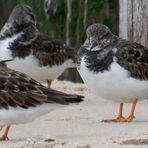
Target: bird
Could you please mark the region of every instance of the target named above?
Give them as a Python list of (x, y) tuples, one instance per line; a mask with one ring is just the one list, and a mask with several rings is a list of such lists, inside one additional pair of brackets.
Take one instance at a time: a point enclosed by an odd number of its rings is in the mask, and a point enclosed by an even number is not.
[(12, 61), (14, 59), (9, 59), (11, 60), (4, 60), (0, 61), (0, 131), (6, 126), (5, 132), (4, 133), (0, 139), (0, 140), (5, 141), (8, 137), (8, 133), (10, 129), (10, 126), (16, 124), (24, 124), (30, 122), (39, 117), (53, 110), (63, 107), (72, 103), (78, 103), (82, 101), (83, 101), (83, 96), (73, 95), (68, 95), (59, 91), (53, 89), (49, 89), (27, 75), (17, 71), (7, 68), (6, 62), (8, 63)]
[[(101, 120), (107, 122), (132, 122), (135, 117), (135, 110), (137, 102), (146, 99), (148, 95), (148, 49), (142, 45), (138, 43), (121, 38), (113, 34), (109, 28), (105, 25), (96, 23), (89, 26), (86, 30), (86, 39), (83, 45), (79, 48), (77, 62), (77, 68), (82, 78), (91, 91), (101, 97), (105, 99), (114, 101), (120, 103), (118, 118), (112, 119)], [(123, 111), (123, 107), (124, 103), (132, 103), (131, 111), (128, 117), (124, 117), (122, 113)]]
[(8, 63), (7, 65), (8, 67), (27, 74), (36, 80), (40, 82), (44, 82), (46, 81), (48, 82), (48, 86), (50, 89), (51, 81), (57, 78), (63, 73), (65, 69), (70, 68), (76, 68), (76, 61), (77, 53), (78, 49), (70, 47), (65, 44), (62, 43), (56, 39), (51, 38), (47, 35), (44, 33), (39, 32), (38, 28), (37, 27), (37, 21), (36, 16), (31, 7), (27, 5), (18, 5), (16, 6), (15, 6), (10, 15), (8, 20), (4, 26), (3, 27), (0, 33), (0, 57), (2, 60), (9, 59), (13, 59), (13, 61)]

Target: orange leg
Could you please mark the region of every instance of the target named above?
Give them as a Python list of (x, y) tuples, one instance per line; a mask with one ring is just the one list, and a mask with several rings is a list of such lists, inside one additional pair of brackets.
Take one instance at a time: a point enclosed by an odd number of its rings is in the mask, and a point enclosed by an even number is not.
[(123, 107), (123, 103), (120, 103), (120, 108), (118, 117), (115, 119), (107, 120), (103, 120), (103, 122), (129, 122), (133, 121), (134, 117), (135, 118), (134, 114), (136, 106), (136, 105), (138, 101), (139, 100), (135, 99), (132, 104), (132, 107), (131, 112), (128, 118), (124, 118), (122, 115)]
[(119, 113), (117, 118), (115, 119), (103, 120), (103, 122), (125, 122), (126, 119), (122, 116), (123, 108), (123, 103), (120, 103)]
[(9, 138), (7, 137), (10, 127), (11, 126), (7, 126), (5, 131), (3, 135), (0, 139), (2, 141), (4, 141)]
[(136, 105), (138, 101), (136, 98), (135, 100), (132, 104), (132, 107), (131, 112), (128, 118), (126, 118), (126, 121), (129, 122), (133, 121), (134, 117), (135, 118), (134, 114), (136, 106)]
[(0, 132), (2, 130), (5, 125), (1, 126), (0, 127)]
[(47, 80), (48, 88), (50, 89), (52, 81), (53, 80)]

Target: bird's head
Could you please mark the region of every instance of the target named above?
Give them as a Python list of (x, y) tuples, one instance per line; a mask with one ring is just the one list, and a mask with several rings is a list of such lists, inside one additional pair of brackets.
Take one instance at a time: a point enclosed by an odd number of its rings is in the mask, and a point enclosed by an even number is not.
[(35, 25), (36, 25), (36, 16), (32, 9), (32, 8), (27, 5), (19, 5), (15, 6), (13, 10), (12, 11), (12, 12), (9, 17), (8, 22), (17, 24), (19, 26), (23, 26), (21, 27), (25, 26), (24, 27), (32, 24)]
[(5, 34), (5, 36), (8, 35), (6, 36), (11, 36), (16, 33), (18, 33), (24, 29), (29, 27), (31, 26), (36, 27), (36, 16), (32, 9), (32, 8), (27, 5), (19, 5), (15, 6), (10, 15), (8, 20), (4, 26), (1, 31), (1, 34)]
[(111, 38), (113, 35), (109, 28), (106, 26), (102, 24), (92, 24), (94, 25), (90, 25), (87, 29), (86, 32), (87, 38), (84, 44), (84, 46), (85, 46), (87, 50), (94, 51), (99, 50), (107, 46), (108, 46), (109, 42), (110, 44)]

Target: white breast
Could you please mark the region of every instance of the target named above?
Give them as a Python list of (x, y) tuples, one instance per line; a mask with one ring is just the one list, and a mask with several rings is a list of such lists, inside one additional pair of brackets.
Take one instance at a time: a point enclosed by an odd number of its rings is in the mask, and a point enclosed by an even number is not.
[(110, 71), (104, 71), (103, 73), (99, 72), (100, 73), (95, 73), (91, 71), (86, 67), (86, 63), (84, 62), (84, 58), (83, 56), (81, 63), (79, 71), (84, 81), (89, 88), (95, 93), (103, 98), (113, 100), (117, 102), (131, 102), (136, 98), (140, 99), (138, 100), (145, 99), (148, 95), (148, 81), (145, 81), (139, 80), (129, 77), (128, 71), (124, 69), (114, 61), (111, 66)]
[(13, 36), (14, 37), (3, 39), (5, 40), (0, 40), (0, 60), (7, 60), (12, 58), (11, 53), (12, 52), (8, 49), (11, 42), (12, 44), (14, 41), (15, 40), (19, 37), (20, 37), (22, 33), (20, 33)]

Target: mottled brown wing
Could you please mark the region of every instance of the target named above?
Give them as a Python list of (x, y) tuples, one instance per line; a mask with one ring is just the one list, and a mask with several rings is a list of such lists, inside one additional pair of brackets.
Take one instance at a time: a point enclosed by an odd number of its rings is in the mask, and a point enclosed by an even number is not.
[(148, 49), (147, 49), (143, 46), (137, 43), (128, 41), (122, 41), (122, 42), (118, 44), (117, 49), (118, 49), (116, 54), (117, 60), (117, 62), (127, 70), (129, 70), (128, 71), (132, 77), (142, 80), (148, 80)]
[(18, 107), (18, 106), (23, 108), (34, 107), (38, 105), (42, 104), (45, 102), (52, 103), (67, 104), (66, 99), (69, 98), (69, 101), (73, 101), (74, 100), (70, 100), (74, 98), (77, 102), (77, 97), (78, 99), (82, 98), (81, 96), (73, 95), (62, 95), (61, 93), (51, 89), (52, 90), (50, 90), (26, 75), (6, 68), (7, 67), (2, 66), (1, 68), (0, 66), (0, 108), (4, 108), (7, 109), (10, 107)]
[(42, 87), (40, 84), (29, 77), (25, 75), (15, 71), (8, 69), (5, 67), (0, 67), (0, 108), (3, 108), (8, 109), (11, 105), (11, 107), (15, 107), (19, 106), (23, 108), (33, 107), (38, 105), (41, 104), (47, 100), (47, 96), (41, 91), (40, 87)]
[(45, 66), (50, 65), (48, 66), (57, 65), (64, 63), (64, 61), (68, 58), (67, 55), (65, 48), (65, 46), (59, 42), (52, 39), (47, 36), (48, 35), (43, 34), (39, 34), (36, 40), (32, 43), (32, 47), (31, 47), (33, 51), (33, 53), (36, 57), (37, 58), (38, 58), (40, 66)]
[(0, 68), (0, 109), (4, 108), (7, 109), (10, 107), (19, 107), (17, 106), (24, 108), (34, 107), (38, 105), (40, 105), (44, 103), (53, 103), (62, 104), (75, 103), (83, 101), (81, 98), (83, 98), (83, 96), (77, 95), (71, 95), (64, 93), (51, 89), (49, 89), (39, 83), (28, 76), (19, 72), (9, 69), (5, 66), (1, 65)]

